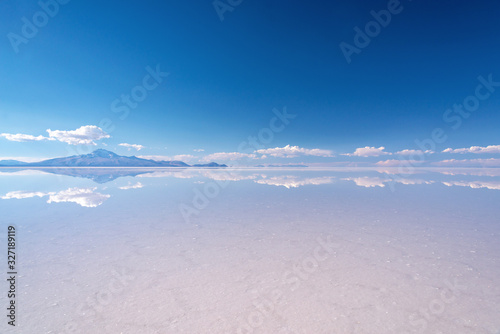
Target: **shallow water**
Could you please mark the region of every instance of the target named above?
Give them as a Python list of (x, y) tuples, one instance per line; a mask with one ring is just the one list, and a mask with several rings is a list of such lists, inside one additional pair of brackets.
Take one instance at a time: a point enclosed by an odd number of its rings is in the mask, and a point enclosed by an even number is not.
[[(453, 333), (496, 334), (500, 332), (500, 283), (500, 169), (414, 169), (405, 174), (395, 169), (258, 169), (236, 170), (200, 169), (118, 169), (100, 168), (26, 170), (0, 169), (0, 208), (2, 215), (1, 245), (6, 248), (7, 225), (16, 226), (17, 279), (16, 328), (8, 327), (5, 315), (0, 326), (1, 333), (379, 333)], [(9, 301), (2, 291), (0, 305), (5, 310)], [(8, 292), (7, 282), (3, 280), (2, 290)]]

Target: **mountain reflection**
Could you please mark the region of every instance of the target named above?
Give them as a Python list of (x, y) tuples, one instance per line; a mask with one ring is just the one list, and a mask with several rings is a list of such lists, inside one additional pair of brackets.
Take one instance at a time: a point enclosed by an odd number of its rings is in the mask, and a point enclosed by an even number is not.
[[(233, 182), (245, 182), (252, 184), (281, 187), (288, 189), (312, 186), (323, 186), (335, 183), (349, 185), (356, 187), (395, 191), (395, 185), (410, 186), (429, 186), (460, 187), (472, 189), (500, 190), (500, 169), (438, 169), (430, 170), (422, 169), (414, 170), (410, 173), (398, 173), (398, 169), (335, 169), (285, 170), (260, 168), (244, 169), (200, 169), (178, 168), (33, 168), (28, 169), (16, 168), (0, 168), (0, 176), (30, 177), (34, 175), (53, 174), (88, 179), (99, 184), (107, 183), (125, 177), (136, 178), (125, 182), (114, 182), (108, 187), (123, 190), (140, 189), (156, 182), (154, 179), (166, 179), (170, 178), (183, 179), (193, 187), (211, 181), (215, 182), (221, 186)], [(65, 190), (47, 192), (34, 190), (30, 191), (11, 191), (0, 197), (5, 200), (36, 198), (46, 198), (46, 203), (74, 203), (86, 208), (94, 208), (103, 204), (112, 195), (99, 193), (96, 187), (73, 187)], [(105, 189), (109, 186), (104, 186), (100, 189)]]
[(84, 178), (90, 179), (96, 183), (103, 184), (114, 180), (121, 177), (133, 177), (137, 176), (141, 174), (147, 173), (151, 171), (149, 171), (130, 169), (121, 169), (99, 168), (58, 168), (54, 169), (43, 169), (42, 171), (49, 173), (68, 176)]
[[(280, 170), (276, 168), (270, 169), (226, 169), (154, 168), (31, 168), (27, 169), (19, 168), (0, 168), (0, 175), (31, 175), (45, 173), (89, 179), (99, 184), (107, 183), (123, 177), (154, 178), (172, 178), (183, 179), (202, 178), (218, 181), (238, 181), (251, 180), (257, 184), (282, 186), (290, 189), (308, 185), (318, 185), (331, 183), (336, 179), (343, 181), (352, 181), (358, 186), (367, 188), (384, 187), (388, 182), (410, 185), (432, 184), (438, 182), (448, 185), (468, 186), (472, 188), (479, 188), (498, 189), (496, 178), (500, 177), (500, 168), (464, 169), (436, 169), (432, 170), (415, 168), (410, 172), (401, 172), (398, 168), (388, 169), (377, 168), (373, 169), (323, 169), (303, 171)], [(474, 176), (491, 179), (486, 181), (456, 179), (462, 176), (467, 177)], [(121, 189), (131, 189), (126, 186)], [(448, 177), (454, 178), (451, 182)]]

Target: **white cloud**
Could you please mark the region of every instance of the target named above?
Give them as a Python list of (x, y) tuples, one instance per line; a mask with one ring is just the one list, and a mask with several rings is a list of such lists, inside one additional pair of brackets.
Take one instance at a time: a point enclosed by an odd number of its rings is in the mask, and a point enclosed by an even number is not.
[(7, 193), (2, 199), (23, 199), (35, 197), (42, 197), (49, 196), (47, 203), (72, 202), (80, 205), (84, 207), (97, 207), (110, 197), (110, 195), (94, 192), (98, 188), (70, 188), (64, 191), (47, 193), (39, 192), (34, 192), (16, 191)]
[(261, 184), (277, 186), (281, 186), (285, 187), (289, 189), (307, 185), (314, 185), (329, 184), (333, 182), (333, 177), (327, 177), (307, 178), (301, 179), (296, 176), (284, 176), (268, 177), (262, 174), (262, 179), (256, 180), (254, 182)]
[(176, 155), (172, 157), (171, 156), (171, 160), (176, 161), (184, 161), (182, 162), (190, 161), (198, 159), (198, 157), (192, 155), (186, 154), (182, 154), (180, 155)]
[(52, 140), (56, 140), (51, 138), (42, 136), (43, 135), (36, 136), (25, 134), (14, 134), (2, 133), (1, 135), (0, 133), (0, 137), (3, 137), (10, 141), (21, 142), (35, 141)]
[(50, 194), (49, 200), (46, 202), (49, 203), (72, 202), (78, 204), (83, 207), (96, 207), (102, 204), (106, 200), (111, 196), (107, 194), (102, 194), (95, 192), (96, 188), (71, 188), (64, 191), (61, 191), (56, 194)]
[(124, 147), (127, 147), (129, 151), (133, 148), (134, 149), (138, 151), (145, 148), (143, 145), (135, 144), (121, 143), (117, 145)]
[(210, 161), (219, 161), (236, 160), (244, 158), (255, 159), (258, 157), (254, 154), (250, 154), (237, 152), (218, 152), (220, 153), (216, 153), (210, 154), (202, 158), (201, 161), (209, 162)]
[(456, 149), (448, 148), (442, 151), (442, 153), (458, 153), (462, 154), (467, 153), (471, 153), (482, 154), (491, 153), (495, 154), (496, 153), (500, 153), (500, 145), (491, 145), (484, 147), (476, 146), (472, 146), (469, 148), (462, 148)]
[(433, 165), (441, 166), (458, 167), (475, 167), (479, 166), (484, 167), (500, 167), (500, 159), (491, 158), (489, 159), (465, 159), (461, 160), (451, 159), (434, 162)]
[(354, 153), (350, 153), (344, 154), (343, 155), (349, 156), (370, 157), (374, 157), (384, 155), (391, 155), (391, 153), (387, 152), (384, 151), (385, 147), (378, 147), (380, 148), (370, 147), (367, 146), (363, 148), (357, 148)]
[(258, 177), (254, 174), (250, 175), (243, 175), (239, 173), (235, 172), (228, 172), (224, 171), (223, 173), (216, 172), (208, 170), (201, 170), (200, 173), (201, 176), (217, 181), (232, 181), (253, 180), (257, 178)]
[(195, 149), (192, 151), (197, 152), (203, 152), (206, 150), (202, 149)]
[(240, 173), (227, 171), (225, 170), (222, 172), (217, 172), (212, 170), (192, 169), (179, 169), (181, 170), (169, 171), (157, 171), (145, 174), (138, 175), (137, 177), (151, 178), (154, 177), (170, 177), (186, 179), (198, 177), (203, 177), (218, 181), (233, 181), (250, 180), (258, 178), (256, 175), (241, 175)]
[(68, 131), (60, 130), (54, 130), (46, 129), (50, 137), (45, 137), (41, 135), (37, 136), (26, 134), (12, 134), (4, 133), (0, 134), (0, 137), (3, 137), (10, 141), (23, 142), (33, 141), (56, 140), (73, 145), (96, 145), (95, 141), (110, 137), (111, 136), (98, 127), (93, 125), (86, 125), (88, 126), (83, 126), (75, 130)]
[(489, 176), (493, 177), (500, 176), (500, 168), (489, 169), (477, 168), (470, 168), (460, 169), (458, 170), (454, 168), (451, 170), (437, 171), (442, 174), (454, 176), (459, 175), (485, 176)]
[(342, 180), (355, 181), (356, 185), (368, 188), (375, 187), (385, 187), (385, 183), (387, 182), (394, 181), (406, 185), (434, 184), (434, 181), (430, 181), (419, 179), (398, 178), (393, 180), (389, 179), (383, 179), (379, 177), (359, 177), (357, 178), (345, 178)]
[(377, 167), (376, 166), (376, 171), (382, 174), (393, 175), (410, 175), (423, 174), (427, 173), (427, 172), (418, 168), (411, 168), (407, 166), (401, 166), (397, 168), (389, 166), (385, 168)]
[(430, 150), (426, 150), (425, 152), (421, 150), (413, 150), (406, 149), (396, 152), (396, 154), (401, 155), (414, 155), (432, 154), (436, 152)]
[(48, 195), (51, 193), (35, 192), (15, 191), (11, 192), (10, 192), (0, 198), (3, 199), (23, 199), (35, 197), (43, 197)]
[(402, 160), (390, 159), (388, 160), (380, 161), (374, 164), (377, 166), (390, 167), (405, 167), (414, 166), (421, 163), (420, 161), (412, 160)]
[(500, 182), (496, 181), (475, 181), (471, 182), (465, 181), (452, 181), (450, 182), (443, 182), (444, 185), (449, 186), (461, 186), (468, 187), (476, 189), (484, 188), (494, 190), (500, 190)]
[(186, 154), (181, 154), (183, 155), (168, 156), (152, 155), (148, 155), (138, 156), (139, 158), (152, 160), (157, 161), (180, 161), (187, 162), (198, 159), (198, 157), (192, 155)]
[(301, 148), (298, 146), (293, 146), (287, 145), (281, 148), (279, 147), (267, 149), (261, 149), (254, 152), (265, 155), (269, 155), (275, 157), (290, 158), (297, 157), (301, 155), (312, 156), (329, 157), (333, 157), (333, 152), (329, 150), (319, 149), (311, 149)]
[(100, 128), (96, 126), (92, 125), (86, 125), (88, 126), (83, 126), (75, 130), (68, 131), (58, 130), (52, 130), (48, 129), (49, 137), (57, 140), (63, 142), (67, 143), (71, 145), (96, 145), (95, 141), (107, 138), (110, 138), (110, 135), (105, 132)]
[(335, 161), (337, 162), (333, 162), (311, 163), (307, 163), (305, 164), (309, 167), (321, 168), (330, 167), (334, 168), (343, 167), (344, 170), (348, 170), (357, 168), (362, 167), (367, 167), (372, 164), (371, 163), (364, 161), (360, 162), (346, 161)]
[(142, 178), (153, 178), (172, 177), (184, 179), (188, 179), (193, 178), (199, 176), (197, 175), (191, 171), (187, 171), (183, 169), (178, 169), (180, 170), (172, 171), (164, 171), (162, 170), (144, 174), (137, 175), (137, 177)]
[(378, 177), (360, 177), (356, 178), (345, 178), (341, 180), (351, 181), (355, 182), (357, 186), (368, 187), (366, 188), (377, 187), (385, 187), (384, 180)]
[(431, 184), (435, 183), (435, 181), (429, 180), (430, 181), (419, 179), (395, 179), (396, 182), (406, 185), (414, 185), (427, 184)]
[(14, 160), (22, 162), (37, 162), (49, 159), (52, 159), (50, 158), (43, 158), (25, 157), (0, 157), (0, 161), (5, 160)]
[(171, 161), (171, 157), (169, 156), (151, 155), (139, 155), (136, 157), (143, 159), (145, 159), (157, 161)]
[(136, 189), (143, 188), (144, 187), (142, 183), (140, 182), (135, 183), (137, 184), (132, 185), (130, 184), (126, 186), (119, 187), (119, 189), (126, 190), (132, 189)]
[(19, 176), (38, 175), (45, 175), (50, 173), (46, 173), (48, 172), (37, 170), (28, 170), (22, 169), (24, 170), (20, 170), (5, 172), (1, 172), (0, 170), (0, 177), (1, 175), (6, 176)]

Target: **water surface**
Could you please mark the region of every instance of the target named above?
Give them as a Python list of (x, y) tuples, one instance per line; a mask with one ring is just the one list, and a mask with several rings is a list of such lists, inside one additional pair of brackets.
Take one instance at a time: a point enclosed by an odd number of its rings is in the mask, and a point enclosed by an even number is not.
[[(0, 327), (6, 333), (360, 333), (453, 333), (496, 334), (500, 332), (500, 219), (500, 171), (496, 169), (415, 169), (405, 174), (393, 169), (258, 169), (236, 170), (202, 169), (130, 169), (86, 168), (26, 170), (0, 169), (0, 208), (2, 215), (1, 245), (5, 245), (7, 225), (16, 225), (18, 241), (18, 325), (14, 330), (3, 321)], [(2, 292), (0, 303), (6, 306), (8, 301)], [(3, 291), (9, 290), (4, 280)]]

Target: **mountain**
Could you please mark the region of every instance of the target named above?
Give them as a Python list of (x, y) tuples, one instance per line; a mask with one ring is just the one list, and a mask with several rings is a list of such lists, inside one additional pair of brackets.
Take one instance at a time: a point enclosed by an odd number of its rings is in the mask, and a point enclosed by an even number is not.
[(227, 167), (227, 165), (223, 164), (218, 164), (214, 162), (211, 162), (207, 164), (195, 164), (191, 166), (194, 167), (213, 167), (211, 168), (215, 167), (219, 168), (220, 167)]
[(0, 162), (0, 166), (15, 166), (24, 165), (27, 163), (15, 160), (1, 160)]
[[(109, 151), (102, 149), (98, 149), (89, 154), (51, 159), (33, 163), (28, 163), (10, 160), (0, 162), (0, 166), (33, 167), (190, 167), (189, 165), (181, 161), (157, 161), (139, 158), (134, 156), (129, 157), (125, 156), (121, 156)], [(199, 167), (226, 167), (225, 165), (221, 165), (214, 163), (196, 166)]]
[(45, 160), (37, 163), (29, 164), (33, 167), (62, 167), (60, 166), (69, 167), (187, 167), (190, 166), (180, 161), (157, 161), (138, 158), (134, 156), (130, 157), (120, 156), (110, 151), (99, 149), (90, 154)]

